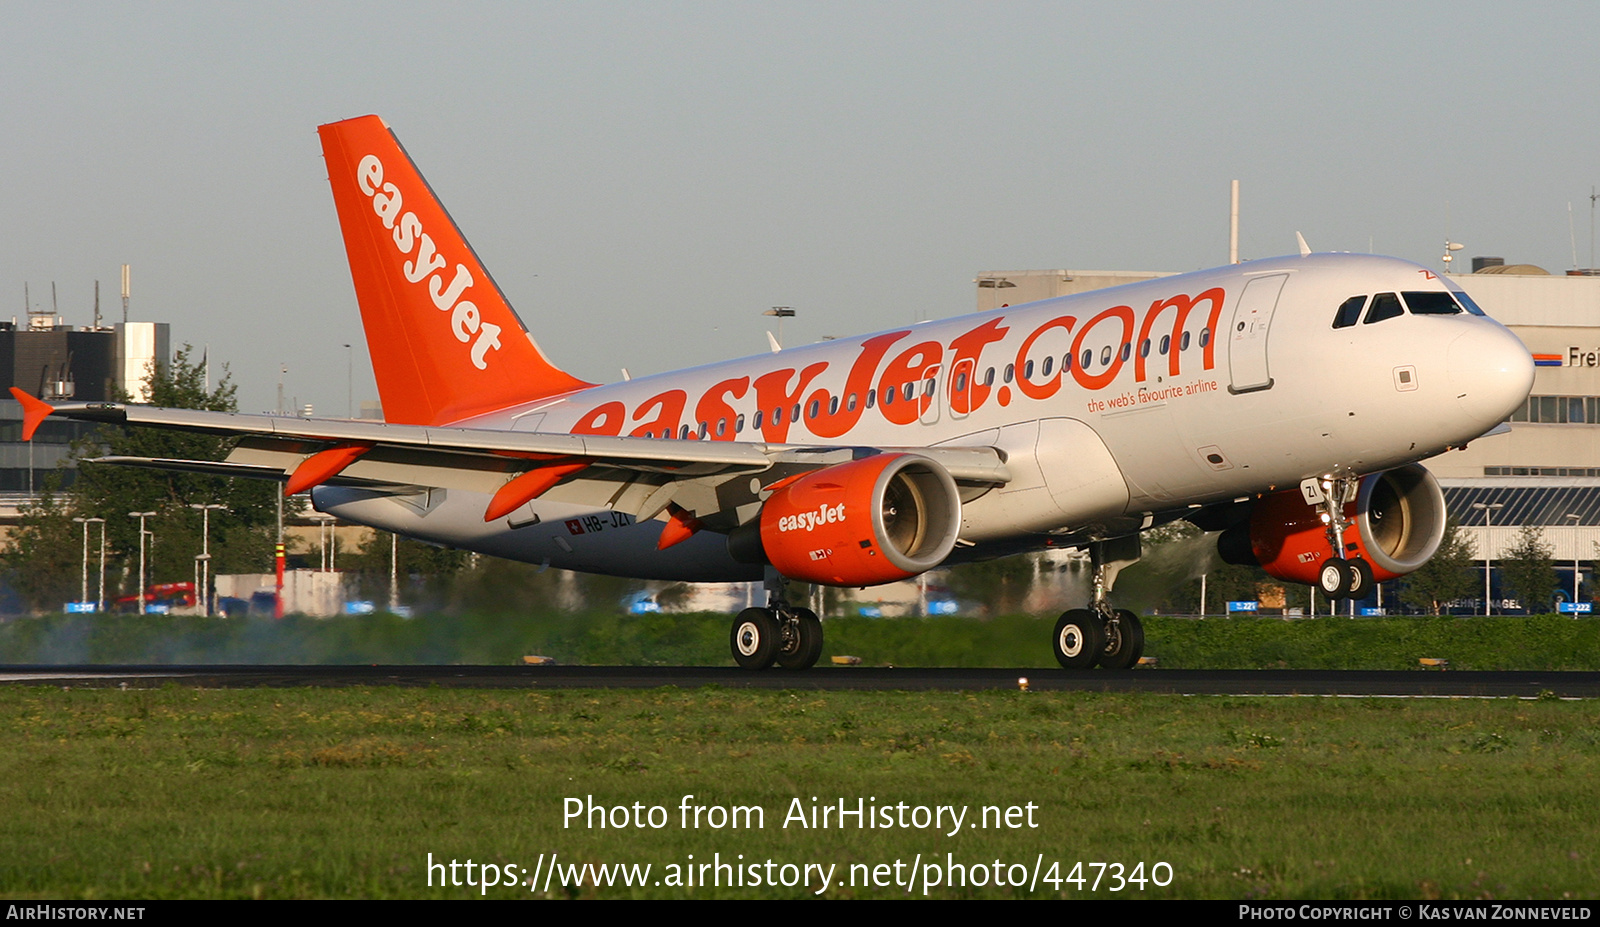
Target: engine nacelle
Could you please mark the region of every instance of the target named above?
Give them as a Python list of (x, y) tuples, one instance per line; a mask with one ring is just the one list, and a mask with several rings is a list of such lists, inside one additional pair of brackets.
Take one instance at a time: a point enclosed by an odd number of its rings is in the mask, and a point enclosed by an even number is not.
[[(1346, 558), (1362, 557), (1371, 567), (1375, 581), (1383, 582), (1401, 577), (1419, 568), (1435, 553), (1443, 537), (1447, 510), (1437, 480), (1422, 466), (1413, 464), (1361, 478), (1356, 500), (1346, 506), (1345, 513), (1350, 522), (1344, 536)], [(1269, 575), (1282, 580), (1315, 586), (1320, 564), (1331, 555), (1319, 506), (1307, 504), (1298, 490), (1274, 493), (1256, 500), (1248, 520), (1225, 531), (1218, 541), (1219, 554), (1229, 563), (1261, 566)]]
[(952, 550), (961, 526), (960, 499), (953, 478), (933, 460), (910, 454), (880, 454), (811, 472), (780, 484), (764, 504), (759, 517), (759, 537), (767, 560), (788, 578), (836, 586), (866, 586), (905, 579), (940, 565)]

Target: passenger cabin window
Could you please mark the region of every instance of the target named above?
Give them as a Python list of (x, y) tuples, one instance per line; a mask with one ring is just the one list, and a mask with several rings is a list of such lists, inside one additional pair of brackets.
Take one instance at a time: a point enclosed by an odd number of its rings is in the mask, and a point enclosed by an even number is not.
[(1353, 326), (1359, 321), (1361, 311), (1367, 302), (1367, 295), (1351, 297), (1341, 304), (1336, 313), (1332, 328), (1337, 329)]
[(1395, 293), (1381, 293), (1374, 296), (1370, 307), (1364, 320), (1364, 324), (1370, 324), (1403, 315), (1404, 311), (1399, 298)]
[(1458, 314), (1462, 311), (1448, 291), (1418, 291), (1416, 292), (1404, 292), (1402, 296), (1406, 305), (1412, 313), (1421, 315), (1434, 314), (1442, 315)]

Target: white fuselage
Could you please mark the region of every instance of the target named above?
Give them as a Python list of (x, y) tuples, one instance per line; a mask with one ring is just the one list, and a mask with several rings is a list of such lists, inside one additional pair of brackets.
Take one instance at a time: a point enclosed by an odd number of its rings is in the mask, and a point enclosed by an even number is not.
[[(983, 549), (1022, 549), (1054, 537), (1066, 543), (1131, 533), (1190, 507), (1290, 487), (1309, 476), (1366, 474), (1419, 460), (1473, 440), (1505, 419), (1531, 388), (1533, 364), (1521, 341), (1492, 319), (1468, 312), (1398, 316), (1334, 328), (1335, 311), (1353, 296), (1450, 290), (1449, 283), (1414, 263), (1374, 256), (1317, 254), (1257, 261), (828, 342), (597, 387), (481, 416), (459, 424), (509, 430), (864, 447), (993, 446), (1004, 451), (1012, 480), (963, 502), (961, 539)], [(439, 543), (582, 571), (692, 581), (759, 579), (761, 568), (733, 561), (722, 536), (707, 531), (663, 552), (655, 549), (663, 522), (633, 520), (590, 498), (564, 498), (559, 487), (507, 519), (484, 523), (485, 495), (453, 491), (419, 502), (324, 486), (314, 493), (316, 507), (348, 519)]]

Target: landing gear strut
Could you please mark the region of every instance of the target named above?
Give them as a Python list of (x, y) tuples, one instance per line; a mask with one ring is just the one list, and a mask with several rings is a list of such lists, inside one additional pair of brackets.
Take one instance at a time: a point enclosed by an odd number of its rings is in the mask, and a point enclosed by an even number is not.
[(1302, 481), (1300, 489), (1306, 502), (1320, 507), (1331, 555), (1321, 563), (1318, 572), (1318, 588), (1331, 600), (1350, 598), (1360, 599), (1366, 596), (1374, 581), (1372, 568), (1363, 557), (1346, 558), (1347, 547), (1344, 541), (1345, 532), (1351, 527), (1344, 507), (1356, 498), (1360, 481), (1352, 476), (1321, 479), (1312, 478)]
[(769, 567), (765, 584), (768, 595), (768, 607), (752, 607), (741, 611), (733, 622), (730, 641), (733, 658), (740, 667), (753, 670), (767, 669), (775, 662), (786, 669), (799, 670), (813, 666), (820, 656), (823, 643), (823, 630), (818, 616), (809, 609), (789, 606), (783, 601), (787, 580)]
[(1059, 663), (1066, 669), (1089, 669), (1097, 664), (1109, 669), (1126, 669), (1137, 664), (1144, 648), (1144, 635), (1141, 622), (1132, 611), (1111, 608), (1109, 596), (1117, 574), (1140, 558), (1140, 541), (1137, 535), (1089, 544), (1094, 576), (1094, 593), (1089, 608), (1067, 610), (1057, 621), (1052, 640), (1053, 650)]

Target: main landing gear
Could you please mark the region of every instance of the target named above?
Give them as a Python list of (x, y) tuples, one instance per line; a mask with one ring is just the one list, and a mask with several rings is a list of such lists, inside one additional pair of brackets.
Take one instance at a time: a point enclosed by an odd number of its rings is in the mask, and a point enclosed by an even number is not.
[(1356, 478), (1342, 477), (1322, 480), (1313, 478), (1302, 481), (1301, 490), (1306, 502), (1320, 507), (1331, 554), (1320, 563), (1317, 586), (1329, 600), (1365, 598), (1375, 582), (1371, 565), (1361, 556), (1346, 558), (1347, 549), (1356, 549), (1356, 545), (1345, 546), (1343, 538), (1350, 524), (1345, 514), (1345, 505), (1355, 500), (1360, 483)]
[(730, 636), (730, 642), (733, 658), (741, 668), (755, 670), (767, 669), (775, 663), (786, 669), (799, 670), (813, 666), (820, 656), (823, 643), (823, 630), (818, 616), (809, 609), (792, 607), (784, 603), (785, 579), (769, 568), (766, 584), (769, 606), (746, 608), (735, 617)]
[(1137, 664), (1144, 650), (1144, 633), (1138, 617), (1129, 610), (1112, 608), (1109, 602), (1109, 593), (1120, 570), (1138, 560), (1140, 555), (1139, 537), (1133, 536), (1091, 543), (1090, 550), (1094, 574), (1094, 594), (1090, 607), (1065, 611), (1057, 621), (1052, 640), (1053, 650), (1059, 663), (1066, 669), (1089, 669), (1096, 665), (1109, 669), (1128, 669)]

